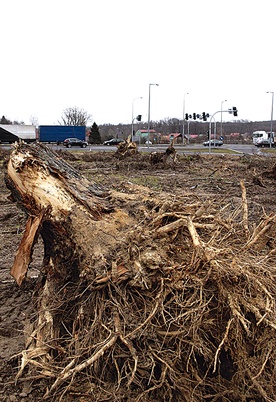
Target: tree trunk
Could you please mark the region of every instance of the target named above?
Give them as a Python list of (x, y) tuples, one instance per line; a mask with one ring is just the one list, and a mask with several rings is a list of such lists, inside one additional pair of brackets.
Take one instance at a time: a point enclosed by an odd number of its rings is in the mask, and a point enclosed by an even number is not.
[(27, 213), (29, 217), (26, 227), (11, 273), (20, 286), (25, 277), (31, 258), (34, 246), (40, 233), (44, 243), (44, 257), (42, 270), (41, 287), (38, 293), (37, 308), (39, 316), (34, 340), (35, 346), (48, 345), (45, 349), (45, 354), (56, 347), (56, 340), (61, 337), (60, 329), (68, 324), (68, 329), (72, 330), (72, 324), (78, 313), (72, 306), (70, 316), (62, 317), (59, 309), (55, 315), (55, 305), (63, 302), (64, 297), (70, 298), (79, 284), (79, 280), (93, 282), (96, 278), (105, 277), (108, 269), (107, 260), (122, 240), (122, 226), (127, 224), (129, 220), (126, 214), (111, 207), (111, 193), (103, 189), (98, 185), (82, 177), (79, 173), (47, 147), (41, 144), (35, 144), (31, 147), (22, 144), (13, 151), (8, 165), (6, 182), (14, 198)]

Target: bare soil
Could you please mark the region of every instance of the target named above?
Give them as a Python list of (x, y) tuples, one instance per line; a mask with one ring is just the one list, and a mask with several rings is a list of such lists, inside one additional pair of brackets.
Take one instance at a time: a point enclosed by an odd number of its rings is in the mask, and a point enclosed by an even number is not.
[[(61, 156), (87, 177), (107, 187), (122, 192), (127, 192), (130, 184), (148, 187), (152, 192), (166, 194), (171, 198), (175, 197), (178, 201), (191, 204), (196, 203), (215, 206), (230, 204), (234, 210), (241, 201), (241, 180), (244, 181), (247, 196), (249, 225), (254, 226), (254, 222), (259, 222), (261, 216), (276, 213), (276, 177), (273, 169), (276, 161), (275, 157), (241, 155), (237, 156), (216, 154), (212, 155), (203, 155), (193, 154), (189, 155), (179, 154), (176, 162), (168, 160), (166, 164), (160, 163), (154, 164), (150, 163), (149, 155), (137, 155), (129, 158), (121, 159), (112, 152), (103, 152), (99, 153), (91, 152), (60, 152)], [(6, 162), (9, 156), (9, 151), (0, 151), (0, 293), (1, 297), (0, 312), (0, 401), (41, 401), (44, 393), (40, 388), (37, 379), (35, 383), (21, 379), (15, 384), (15, 379), (20, 363), (20, 353), (25, 347), (24, 329), (32, 315), (32, 295), (35, 288), (43, 257), (43, 245), (40, 240), (36, 246), (27, 279), (20, 288), (9, 273), (25, 227), (26, 215), (16, 204), (9, 200), (9, 192), (6, 187), (4, 179)], [(129, 210), (132, 215), (140, 211)], [(78, 399), (83, 401), (87, 399)]]

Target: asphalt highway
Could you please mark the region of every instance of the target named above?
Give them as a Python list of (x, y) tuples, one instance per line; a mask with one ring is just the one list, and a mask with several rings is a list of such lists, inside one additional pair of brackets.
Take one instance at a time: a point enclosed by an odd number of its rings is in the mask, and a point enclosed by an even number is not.
[[(211, 148), (203, 146), (202, 144), (192, 144), (188, 145), (176, 145), (174, 146), (177, 152), (186, 153), (188, 154), (197, 152), (212, 153), (215, 148), (215, 153), (224, 153), (227, 149), (227, 153), (231, 152), (239, 154), (263, 154), (267, 149), (258, 148), (252, 144), (224, 144), (220, 147)], [(90, 145), (86, 148), (81, 148), (77, 147), (67, 148), (62, 145), (49, 144), (49, 146), (56, 150), (60, 150), (61, 149), (71, 151), (77, 150), (88, 151), (86, 152), (93, 151), (104, 152), (116, 151), (117, 147), (115, 146), (94, 145)], [(140, 152), (155, 152), (153, 151), (161, 152), (166, 150), (169, 144), (160, 144), (158, 145), (139, 145)], [(12, 145), (6, 144), (0, 144), (0, 149), (10, 149)], [(276, 148), (272, 148), (273, 154), (276, 153)], [(268, 154), (267, 151), (265, 154)]]

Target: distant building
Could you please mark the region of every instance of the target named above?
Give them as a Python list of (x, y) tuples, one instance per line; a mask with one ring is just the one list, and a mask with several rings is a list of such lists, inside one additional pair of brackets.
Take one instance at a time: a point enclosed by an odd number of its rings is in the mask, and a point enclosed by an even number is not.
[(148, 130), (137, 130), (133, 138), (133, 139), (135, 142), (144, 143), (148, 140), (152, 142), (153, 143), (158, 143), (160, 142), (161, 134), (152, 129), (150, 129), (148, 133)]
[(178, 143), (180, 138), (182, 141), (182, 134), (180, 133), (172, 133), (164, 136), (162, 136), (162, 141), (170, 143), (168, 142), (170, 142), (174, 140), (177, 140), (174, 142)]
[(11, 143), (16, 141), (23, 140), (26, 142), (32, 142), (36, 140), (37, 138), (37, 133), (36, 126), (32, 125), (15, 125), (11, 124), (11, 125), (0, 124), (0, 142), (9, 142)]

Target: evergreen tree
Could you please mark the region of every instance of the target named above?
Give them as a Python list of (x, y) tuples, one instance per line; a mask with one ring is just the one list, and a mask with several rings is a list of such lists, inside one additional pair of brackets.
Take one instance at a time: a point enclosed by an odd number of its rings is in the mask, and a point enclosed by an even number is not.
[(0, 124), (6, 125), (10, 124), (8, 125), (12, 124), (12, 121), (11, 121), (5, 118), (7, 117), (4, 116), (4, 114), (0, 120)]
[(91, 127), (88, 141), (89, 141), (90, 144), (101, 144), (101, 138), (98, 125), (94, 122), (92, 126)]

